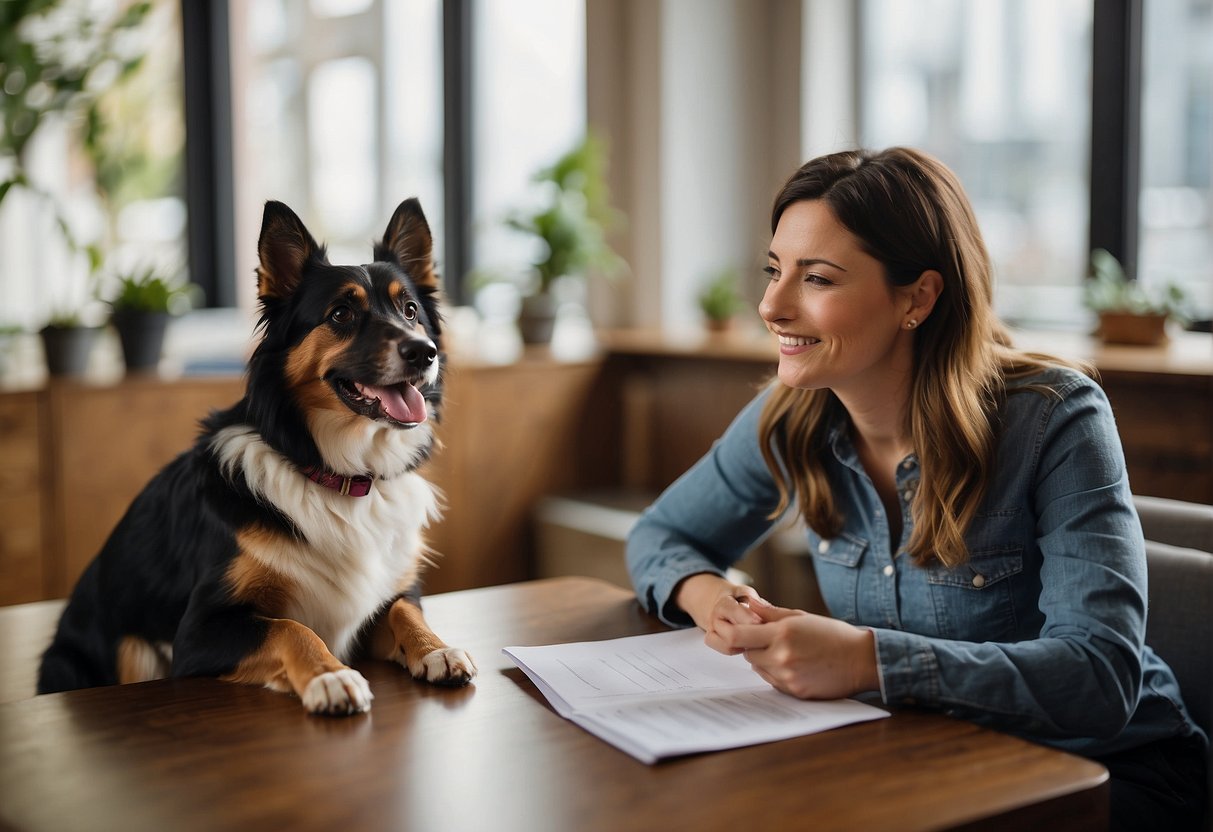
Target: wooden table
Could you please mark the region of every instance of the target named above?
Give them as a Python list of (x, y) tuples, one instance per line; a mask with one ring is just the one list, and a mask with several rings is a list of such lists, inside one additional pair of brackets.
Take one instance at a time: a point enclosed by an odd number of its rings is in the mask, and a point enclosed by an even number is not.
[[(643, 765), (556, 715), (526, 677), (500, 653), (503, 646), (618, 637), (661, 630), (626, 591), (583, 577), (557, 579), (429, 596), (424, 603), (430, 622), (448, 642), (471, 650), (480, 668), (475, 684), (462, 690), (426, 687), (385, 662), (359, 665), (377, 695), (371, 713), (349, 719), (308, 716), (294, 699), (267, 690), (204, 679), (170, 680), (21, 699), (0, 705), (0, 828), (44, 830), (367, 830), (591, 830), (692, 829), (937, 830), (941, 829), (1106, 828), (1107, 772), (1095, 763), (939, 715), (904, 711), (885, 719), (782, 742)], [(40, 644), (53, 624), (57, 604), (0, 609), (0, 647), (10, 648), (23, 637)]]

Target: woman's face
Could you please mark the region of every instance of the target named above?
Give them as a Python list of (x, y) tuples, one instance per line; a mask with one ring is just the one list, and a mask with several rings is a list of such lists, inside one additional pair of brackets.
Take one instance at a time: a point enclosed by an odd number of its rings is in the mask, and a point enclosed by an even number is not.
[(909, 378), (912, 358), (912, 331), (906, 328), (911, 304), (909, 290), (889, 286), (882, 263), (863, 251), (857, 239), (836, 220), (829, 206), (818, 199), (792, 203), (782, 214), (771, 243), (767, 273), (771, 276), (758, 310), (770, 331), (779, 337), (778, 377), (787, 386), (806, 389), (829, 388), (845, 400), (850, 392), (859, 395), (896, 389)]

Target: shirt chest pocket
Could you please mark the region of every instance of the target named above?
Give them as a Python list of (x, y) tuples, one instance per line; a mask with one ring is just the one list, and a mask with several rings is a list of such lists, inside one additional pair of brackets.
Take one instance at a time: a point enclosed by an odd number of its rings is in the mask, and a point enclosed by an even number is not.
[(971, 641), (1009, 641), (1015, 639), (1017, 621), (1014, 592), (1016, 578), (1023, 573), (1023, 552), (1020, 546), (1004, 546), (973, 553), (967, 563), (952, 569), (935, 563), (927, 567), (927, 579), (939, 637)]
[(832, 617), (852, 623), (857, 623), (858, 614), (859, 568), (869, 544), (866, 540), (845, 532), (836, 538), (815, 542), (813, 554), (814, 567), (820, 591)]

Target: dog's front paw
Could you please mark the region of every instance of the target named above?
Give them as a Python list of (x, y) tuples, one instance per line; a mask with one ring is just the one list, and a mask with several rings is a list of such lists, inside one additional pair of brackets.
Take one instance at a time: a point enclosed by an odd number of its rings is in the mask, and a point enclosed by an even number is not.
[(350, 668), (343, 668), (336, 671), (322, 673), (311, 680), (303, 693), (302, 700), (307, 712), (334, 715), (346, 715), (365, 712), (370, 709), (373, 696), (368, 683), (361, 674)]
[(434, 650), (422, 657), (420, 661), (410, 662), (408, 668), (412, 676), (417, 679), (422, 679), (433, 684), (457, 686), (468, 684), (476, 674), (476, 667), (470, 655), (460, 648), (445, 647)]

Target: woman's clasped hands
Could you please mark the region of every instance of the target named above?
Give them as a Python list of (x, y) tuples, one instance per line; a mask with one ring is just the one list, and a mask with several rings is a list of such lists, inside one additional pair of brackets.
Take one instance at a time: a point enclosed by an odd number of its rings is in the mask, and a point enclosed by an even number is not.
[(751, 590), (744, 593), (720, 596), (713, 608), (709, 626), (705, 628), (705, 644), (726, 655), (743, 654), (758, 675), (778, 690), (802, 699), (836, 699), (879, 688), (873, 632), (832, 618), (771, 605)]

